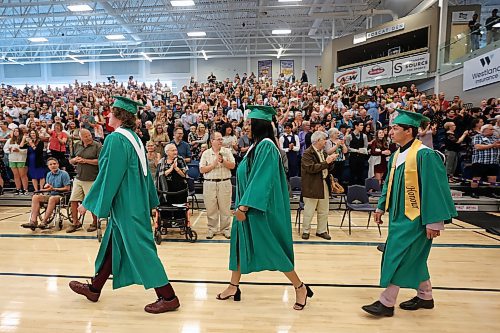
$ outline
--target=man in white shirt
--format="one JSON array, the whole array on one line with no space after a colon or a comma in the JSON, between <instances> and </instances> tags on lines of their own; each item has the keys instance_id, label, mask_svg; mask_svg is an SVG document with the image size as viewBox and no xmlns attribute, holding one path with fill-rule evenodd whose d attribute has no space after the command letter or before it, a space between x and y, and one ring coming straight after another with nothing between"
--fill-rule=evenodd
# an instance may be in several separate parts
<instances>
[{"instance_id":1,"label":"man in white shirt","mask_svg":"<svg viewBox=\"0 0 500 333\"><path fill-rule=\"evenodd\" d=\"M227 113L227 117L229 121L233 120L237 120L238 124L242 122L241 121L243 117L243 112L239 109L237 108L237 104L234 100L232 103L231 101L231 108Z\"/></svg>"},{"instance_id":2,"label":"man in white shirt","mask_svg":"<svg viewBox=\"0 0 500 333\"><path fill-rule=\"evenodd\" d=\"M204 201L207 212L208 228L206 239L212 239L217 232L222 232L225 238L230 239L230 229L232 218L231 208L232 186L230 179L231 177L231 171L235 166L235 161L232 152L227 148L222 147L223 140L221 132L214 132L211 138L211 148L203 152L200 161L200 171L204 176L203 191ZM220 229L218 228L220 222Z\"/></svg>"},{"instance_id":3,"label":"man in white shirt","mask_svg":"<svg viewBox=\"0 0 500 333\"><path fill-rule=\"evenodd\" d=\"M300 150L300 141L298 135L292 133L292 124L287 122L284 126L284 131L283 135L279 139L279 147L286 153L288 161L288 178L298 176L299 172L299 163L298 154Z\"/></svg>"}]
</instances>

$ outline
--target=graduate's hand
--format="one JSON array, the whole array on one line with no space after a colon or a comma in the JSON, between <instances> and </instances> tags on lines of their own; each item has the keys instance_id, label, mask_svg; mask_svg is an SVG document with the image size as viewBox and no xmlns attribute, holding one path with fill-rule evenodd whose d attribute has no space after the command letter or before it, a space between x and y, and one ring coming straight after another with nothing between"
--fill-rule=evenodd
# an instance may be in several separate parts
<instances>
[{"instance_id":1,"label":"graduate's hand","mask_svg":"<svg viewBox=\"0 0 500 333\"><path fill-rule=\"evenodd\" d=\"M242 222L246 220L246 213L241 211L242 210L236 209L233 213L237 220Z\"/></svg>"},{"instance_id":2,"label":"graduate's hand","mask_svg":"<svg viewBox=\"0 0 500 333\"><path fill-rule=\"evenodd\" d=\"M426 228L426 234L428 239L432 239L437 237L440 236L440 230L434 230Z\"/></svg>"},{"instance_id":3,"label":"graduate's hand","mask_svg":"<svg viewBox=\"0 0 500 333\"><path fill-rule=\"evenodd\" d=\"M375 212L374 215L375 223L379 224L383 224L383 223L382 219L381 219L384 213L385 212Z\"/></svg>"},{"instance_id":4,"label":"graduate's hand","mask_svg":"<svg viewBox=\"0 0 500 333\"><path fill-rule=\"evenodd\" d=\"M87 210L84 206L80 204L78 208L78 213L83 216L86 212Z\"/></svg>"}]
</instances>

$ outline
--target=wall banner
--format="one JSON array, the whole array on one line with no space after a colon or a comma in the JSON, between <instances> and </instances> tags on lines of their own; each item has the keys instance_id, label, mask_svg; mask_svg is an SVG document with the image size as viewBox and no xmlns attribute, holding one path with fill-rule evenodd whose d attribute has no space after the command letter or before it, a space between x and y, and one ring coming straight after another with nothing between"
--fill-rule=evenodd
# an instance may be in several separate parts
<instances>
[{"instance_id":1,"label":"wall banner","mask_svg":"<svg viewBox=\"0 0 500 333\"><path fill-rule=\"evenodd\" d=\"M294 60L280 60L280 73L284 74L285 79L288 80L293 74L294 76Z\"/></svg>"},{"instance_id":2,"label":"wall banner","mask_svg":"<svg viewBox=\"0 0 500 333\"><path fill-rule=\"evenodd\" d=\"M272 79L272 60L262 60L258 61L258 78L259 80L265 77L268 79Z\"/></svg>"},{"instance_id":3,"label":"wall banner","mask_svg":"<svg viewBox=\"0 0 500 333\"><path fill-rule=\"evenodd\" d=\"M344 84L352 84L359 83L361 80L361 68L357 67L359 68L355 68L339 72L334 73L334 86L338 86L343 83Z\"/></svg>"},{"instance_id":4,"label":"wall banner","mask_svg":"<svg viewBox=\"0 0 500 333\"><path fill-rule=\"evenodd\" d=\"M386 62L372 64L362 67L361 72L361 81L363 82L377 80L392 77L392 61L388 61Z\"/></svg>"},{"instance_id":5,"label":"wall banner","mask_svg":"<svg viewBox=\"0 0 500 333\"><path fill-rule=\"evenodd\" d=\"M393 60L393 77L402 76L404 75L415 74L422 72L427 72L429 69L429 53L422 54L399 59Z\"/></svg>"},{"instance_id":6,"label":"wall banner","mask_svg":"<svg viewBox=\"0 0 500 333\"><path fill-rule=\"evenodd\" d=\"M487 85L498 82L500 81L500 47L490 52L481 55L465 62L463 66L463 89L464 91Z\"/></svg>"}]
</instances>

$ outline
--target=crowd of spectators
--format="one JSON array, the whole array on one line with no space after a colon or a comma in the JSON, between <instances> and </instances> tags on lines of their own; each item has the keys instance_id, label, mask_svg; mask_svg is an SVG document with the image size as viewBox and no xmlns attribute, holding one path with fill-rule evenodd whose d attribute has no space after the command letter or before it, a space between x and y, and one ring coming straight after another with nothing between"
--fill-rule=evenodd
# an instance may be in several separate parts
<instances>
[{"instance_id":1,"label":"crowd of spectators","mask_svg":"<svg viewBox=\"0 0 500 333\"><path fill-rule=\"evenodd\" d=\"M246 120L249 112L248 105L261 104L276 107L277 114L273 122L277 139L287 161L288 177L300 175L300 164L303 152L311 145L311 136L317 130L329 134L325 150L328 155L337 154L333 174L342 184L364 184L364 178L375 177L381 182L387 170L387 158L397 149L388 136L389 128L399 109L422 113L431 120L419 128L419 138L428 146L445 154L447 170L450 182L456 182L458 178L472 179L483 176L491 182L498 174L500 107L500 98L494 97L486 98L477 106L464 103L458 95L450 98L443 93L435 94L419 91L415 85L393 87L346 85L323 88L301 80L286 80L282 76L277 80L258 80L254 74L219 80L213 75L205 82L198 82L192 79L176 93L159 80L153 84L137 83L132 79L124 83L113 82L92 84L75 82L62 88L27 86L21 89L3 84L0 89L0 141L2 154L0 186L9 180L15 184L16 194L28 194L28 178L32 180L35 191L43 185L47 157L56 157L61 167L71 173L73 166L69 162L80 139L80 129L87 129L96 141L103 142L106 135L113 130L106 122L115 94L141 101L144 106L138 113L136 133L147 148L151 168L156 167L168 144L173 143L187 164L199 161L203 152L210 148L211 138L216 130L222 134L222 145L232 153L237 164L242 159L251 142L247 135L248 127ZM487 174L481 166L485 164L490 165Z\"/></svg>"}]
</instances>

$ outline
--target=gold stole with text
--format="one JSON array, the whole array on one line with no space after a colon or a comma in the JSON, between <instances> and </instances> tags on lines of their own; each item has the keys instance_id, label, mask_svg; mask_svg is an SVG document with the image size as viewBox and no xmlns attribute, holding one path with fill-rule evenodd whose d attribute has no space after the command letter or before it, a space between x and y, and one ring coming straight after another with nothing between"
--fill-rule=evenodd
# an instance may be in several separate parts
<instances>
[{"instance_id":1,"label":"gold stole with text","mask_svg":"<svg viewBox=\"0 0 500 333\"><path fill-rule=\"evenodd\" d=\"M412 220L416 219L420 214L420 198L417 165L417 153L422 143L420 140L415 140L409 149L405 164L404 178L405 180L404 184L405 190L405 216ZM388 210L392 188L394 175L397 163L398 156L400 152L399 148L393 157L392 164L389 176L385 210Z\"/></svg>"}]
</instances>

